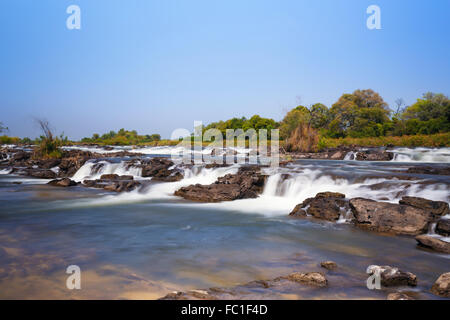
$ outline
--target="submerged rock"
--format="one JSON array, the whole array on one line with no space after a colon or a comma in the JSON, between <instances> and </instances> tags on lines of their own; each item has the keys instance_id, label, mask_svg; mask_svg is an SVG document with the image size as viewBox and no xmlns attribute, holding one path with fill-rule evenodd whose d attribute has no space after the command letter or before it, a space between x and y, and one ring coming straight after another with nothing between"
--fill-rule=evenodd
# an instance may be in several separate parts
<instances>
[{"instance_id":1,"label":"submerged rock","mask_svg":"<svg viewBox=\"0 0 450 320\"><path fill-rule=\"evenodd\" d=\"M298 217L304 217L308 215L315 217L315 218L330 221L335 221L339 220L340 216L345 213L349 210L349 206L344 194L331 192L323 192L318 194L313 198L309 198L304 201L300 204L296 206L289 216Z\"/></svg>"},{"instance_id":2,"label":"submerged rock","mask_svg":"<svg viewBox=\"0 0 450 320\"><path fill-rule=\"evenodd\" d=\"M54 171L45 169L44 170L40 169L38 169L32 168L34 169L29 169L26 171L28 176L29 176L42 179L54 179L58 176L57 175Z\"/></svg>"},{"instance_id":3,"label":"submerged rock","mask_svg":"<svg viewBox=\"0 0 450 320\"><path fill-rule=\"evenodd\" d=\"M420 174L439 175L450 175L450 166L446 167L439 167L422 166L418 167L414 167L408 168L407 173Z\"/></svg>"},{"instance_id":4,"label":"submerged rock","mask_svg":"<svg viewBox=\"0 0 450 320\"><path fill-rule=\"evenodd\" d=\"M335 262L331 261L323 261L325 262L321 262L320 265L321 267L326 269L329 270L333 270L337 269L337 264Z\"/></svg>"},{"instance_id":5,"label":"submerged rock","mask_svg":"<svg viewBox=\"0 0 450 320\"><path fill-rule=\"evenodd\" d=\"M431 291L435 295L447 298L450 298L450 272L441 275L432 286Z\"/></svg>"},{"instance_id":6,"label":"submerged rock","mask_svg":"<svg viewBox=\"0 0 450 320\"><path fill-rule=\"evenodd\" d=\"M399 292L394 292L396 293L391 293L387 296L387 300L415 300L414 298L409 295L405 293Z\"/></svg>"},{"instance_id":7,"label":"submerged rock","mask_svg":"<svg viewBox=\"0 0 450 320\"><path fill-rule=\"evenodd\" d=\"M417 286L417 276L410 272L406 272L402 271L397 268L389 266L379 266L373 265L368 268L368 271L371 275L375 274L379 274L381 277L381 285L386 287L399 286Z\"/></svg>"},{"instance_id":8,"label":"submerged rock","mask_svg":"<svg viewBox=\"0 0 450 320\"><path fill-rule=\"evenodd\" d=\"M448 237L450 236L450 219L440 219L437 223L435 232L441 235Z\"/></svg>"},{"instance_id":9,"label":"submerged rock","mask_svg":"<svg viewBox=\"0 0 450 320\"><path fill-rule=\"evenodd\" d=\"M397 234L414 235L425 233L428 229L429 222L432 221L432 214L421 209L407 205L393 204L392 203L378 202L373 200L361 198L354 198L349 201L354 217L354 222L356 226L366 229L381 232L389 232Z\"/></svg>"},{"instance_id":10,"label":"submerged rock","mask_svg":"<svg viewBox=\"0 0 450 320\"><path fill-rule=\"evenodd\" d=\"M204 290L192 290L185 292L176 291L168 294L159 300L197 300L234 299L260 299L264 297L273 297L277 292L282 294L288 292L295 294L295 292L300 292L304 290L317 290L328 286L328 281L322 273L317 272L303 273L296 272L289 275L270 280L258 280L234 287L230 288L212 288Z\"/></svg>"},{"instance_id":11,"label":"submerged rock","mask_svg":"<svg viewBox=\"0 0 450 320\"><path fill-rule=\"evenodd\" d=\"M322 273L316 272L311 272L309 273L293 273L287 276L286 279L295 282L311 286L320 287L325 287L329 284L326 278Z\"/></svg>"},{"instance_id":12,"label":"submerged rock","mask_svg":"<svg viewBox=\"0 0 450 320\"><path fill-rule=\"evenodd\" d=\"M47 183L50 185L60 187L68 187L77 185L78 184L74 181L68 178L64 178L62 179L56 179L49 182Z\"/></svg>"},{"instance_id":13,"label":"submerged rock","mask_svg":"<svg viewBox=\"0 0 450 320\"><path fill-rule=\"evenodd\" d=\"M418 245L439 252L446 253L450 253L450 243L439 239L440 238L430 236L423 234L425 235L420 235L415 238L418 243Z\"/></svg>"},{"instance_id":14,"label":"submerged rock","mask_svg":"<svg viewBox=\"0 0 450 320\"><path fill-rule=\"evenodd\" d=\"M201 185L199 184L181 188L175 192L175 195L190 200L201 202L215 202L230 201L240 199L255 198L262 193L266 177L260 173L260 167L250 166L248 167L240 167L237 174L229 174L223 177L218 178L216 182L210 185Z\"/></svg>"}]
</instances>

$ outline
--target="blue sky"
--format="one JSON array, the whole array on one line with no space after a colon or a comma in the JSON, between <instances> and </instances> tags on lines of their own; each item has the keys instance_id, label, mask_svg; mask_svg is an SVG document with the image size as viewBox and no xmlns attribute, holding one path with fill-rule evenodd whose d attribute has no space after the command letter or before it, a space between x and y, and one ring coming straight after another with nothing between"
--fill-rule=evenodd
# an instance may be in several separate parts
<instances>
[{"instance_id":1,"label":"blue sky","mask_svg":"<svg viewBox=\"0 0 450 320\"><path fill-rule=\"evenodd\" d=\"M140 133L160 133L167 138L175 128L192 129L194 119L207 123L236 116L250 116L255 114L280 120L289 109L299 104L309 105L318 102L331 106L342 93L350 93L357 89L373 88L390 104L400 97L410 104L427 91L450 93L450 23L448 19L450 0L421 1L409 0L382 1L378 0L244 0L94 0L2 0L0 12L0 89L1 121L10 128L10 135L36 137L39 132L33 121L34 117L47 118L58 134L63 132L73 139L122 128L135 129ZM366 7L376 3L381 9L382 30L367 30L366 25ZM71 3L81 7L81 30L67 30L66 25L66 9Z\"/></svg>"}]
</instances>

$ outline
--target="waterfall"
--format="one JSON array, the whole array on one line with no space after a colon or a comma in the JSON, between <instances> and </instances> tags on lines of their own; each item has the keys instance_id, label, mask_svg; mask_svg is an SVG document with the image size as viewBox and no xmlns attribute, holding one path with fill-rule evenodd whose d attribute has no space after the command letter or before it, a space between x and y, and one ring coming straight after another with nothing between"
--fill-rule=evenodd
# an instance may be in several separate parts
<instances>
[{"instance_id":1,"label":"waterfall","mask_svg":"<svg viewBox=\"0 0 450 320\"><path fill-rule=\"evenodd\" d=\"M389 151L394 153L394 157L392 161L397 162L413 162L436 163L450 163L450 148L437 148L433 149L429 148L417 148L413 149L409 148L396 148Z\"/></svg>"},{"instance_id":2,"label":"waterfall","mask_svg":"<svg viewBox=\"0 0 450 320\"><path fill-rule=\"evenodd\" d=\"M77 171L71 179L77 182L81 182L84 180L91 180L100 179L101 176L105 174L130 175L139 178L141 177L142 169L133 166L129 166L124 162L116 163L112 163L105 161L101 161L97 162L94 160L89 160Z\"/></svg>"},{"instance_id":3,"label":"waterfall","mask_svg":"<svg viewBox=\"0 0 450 320\"><path fill-rule=\"evenodd\" d=\"M349 161L351 160L356 161L358 152L355 152L351 151L347 153L344 159L345 161Z\"/></svg>"}]
</instances>

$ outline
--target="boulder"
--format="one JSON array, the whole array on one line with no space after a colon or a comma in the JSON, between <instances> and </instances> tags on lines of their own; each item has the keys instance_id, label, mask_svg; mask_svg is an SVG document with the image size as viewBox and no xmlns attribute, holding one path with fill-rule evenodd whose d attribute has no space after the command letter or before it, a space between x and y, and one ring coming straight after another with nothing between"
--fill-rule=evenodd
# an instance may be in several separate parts
<instances>
[{"instance_id":1,"label":"boulder","mask_svg":"<svg viewBox=\"0 0 450 320\"><path fill-rule=\"evenodd\" d=\"M329 270L335 270L337 268L337 264L335 262L331 261L323 261L325 262L321 262L320 265L321 267L326 269Z\"/></svg>"},{"instance_id":2,"label":"boulder","mask_svg":"<svg viewBox=\"0 0 450 320\"><path fill-rule=\"evenodd\" d=\"M397 268L389 266L379 266L373 265L368 267L368 273L372 275L375 274L379 274L381 277L381 285L386 287L399 286L417 286L417 276L410 272L406 272L402 271Z\"/></svg>"},{"instance_id":3,"label":"boulder","mask_svg":"<svg viewBox=\"0 0 450 320\"><path fill-rule=\"evenodd\" d=\"M103 189L107 191L120 192L127 192L131 191L135 189L142 184L138 182L133 180L131 181L123 181L115 182L111 184L109 184L103 187Z\"/></svg>"},{"instance_id":4,"label":"boulder","mask_svg":"<svg viewBox=\"0 0 450 320\"><path fill-rule=\"evenodd\" d=\"M47 183L50 185L60 187L68 187L77 185L77 183L75 181L71 180L68 178L65 178L61 179L56 179L49 182Z\"/></svg>"},{"instance_id":5,"label":"boulder","mask_svg":"<svg viewBox=\"0 0 450 320\"><path fill-rule=\"evenodd\" d=\"M445 253L450 253L450 242L447 242L439 239L439 238L424 234L425 235L420 235L415 238L418 243L419 246L434 250L435 251Z\"/></svg>"},{"instance_id":6,"label":"boulder","mask_svg":"<svg viewBox=\"0 0 450 320\"><path fill-rule=\"evenodd\" d=\"M54 171L43 169L45 170L39 169L28 169L27 172L29 176L42 179L55 179L57 175Z\"/></svg>"},{"instance_id":7,"label":"boulder","mask_svg":"<svg viewBox=\"0 0 450 320\"><path fill-rule=\"evenodd\" d=\"M417 208L422 209L427 211L436 217L446 215L450 213L449 205L447 202L439 201L434 201L422 198L405 196L399 202L400 204L407 205Z\"/></svg>"},{"instance_id":8,"label":"boulder","mask_svg":"<svg viewBox=\"0 0 450 320\"><path fill-rule=\"evenodd\" d=\"M174 164L171 160L164 158L150 158L152 159L147 159L140 164L133 164L134 166L142 168L142 177L152 177L152 180L159 181L170 182L174 182L183 179L183 174L179 170L175 168Z\"/></svg>"},{"instance_id":9,"label":"boulder","mask_svg":"<svg viewBox=\"0 0 450 320\"><path fill-rule=\"evenodd\" d=\"M450 219L440 219L437 223L435 232L441 235L448 237L450 236Z\"/></svg>"},{"instance_id":10,"label":"boulder","mask_svg":"<svg viewBox=\"0 0 450 320\"><path fill-rule=\"evenodd\" d=\"M441 297L450 298L450 272L441 275L432 286L431 291L434 294Z\"/></svg>"},{"instance_id":11,"label":"boulder","mask_svg":"<svg viewBox=\"0 0 450 320\"><path fill-rule=\"evenodd\" d=\"M319 193L313 198L309 198L304 201L300 204L296 206L289 216L298 217L303 217L309 215L319 219L330 221L335 221L339 220L340 216L349 210L349 206L344 194L331 192L322 192L324 193Z\"/></svg>"},{"instance_id":12,"label":"boulder","mask_svg":"<svg viewBox=\"0 0 450 320\"><path fill-rule=\"evenodd\" d=\"M429 223L432 219L432 215L424 210L412 206L380 202L362 198L354 198L349 201L350 206L353 213L355 225L365 229L381 232L388 232L397 234L416 235L427 232Z\"/></svg>"},{"instance_id":13,"label":"boulder","mask_svg":"<svg viewBox=\"0 0 450 320\"><path fill-rule=\"evenodd\" d=\"M370 151L361 151L356 154L356 160L361 161L390 161L394 158L392 157L394 156L392 152L382 151L376 150L372 150Z\"/></svg>"},{"instance_id":14,"label":"boulder","mask_svg":"<svg viewBox=\"0 0 450 320\"><path fill-rule=\"evenodd\" d=\"M262 192L266 177L261 174L259 167L248 166L250 167L241 167L237 174L229 174L223 177L218 178L216 182L210 185L201 185L199 184L181 188L175 192L175 195L189 200L201 202L215 202L230 201L239 199L256 198Z\"/></svg>"}]
</instances>

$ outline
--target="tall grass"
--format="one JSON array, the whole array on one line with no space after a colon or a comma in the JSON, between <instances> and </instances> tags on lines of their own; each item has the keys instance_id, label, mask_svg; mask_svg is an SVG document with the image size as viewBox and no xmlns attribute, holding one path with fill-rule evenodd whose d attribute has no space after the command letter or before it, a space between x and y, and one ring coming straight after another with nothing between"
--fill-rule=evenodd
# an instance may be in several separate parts
<instances>
[{"instance_id":1,"label":"tall grass","mask_svg":"<svg viewBox=\"0 0 450 320\"><path fill-rule=\"evenodd\" d=\"M318 151L319 134L317 130L313 128L308 124L300 124L291 134L284 144L286 151L291 152L314 152Z\"/></svg>"},{"instance_id":2,"label":"tall grass","mask_svg":"<svg viewBox=\"0 0 450 320\"><path fill-rule=\"evenodd\" d=\"M43 134L40 138L38 146L35 150L34 154L34 158L48 159L53 158L62 158L62 153L60 149L64 144L64 140L62 136L60 137L54 136L52 131L48 122L44 120L36 119L37 122Z\"/></svg>"}]
</instances>

